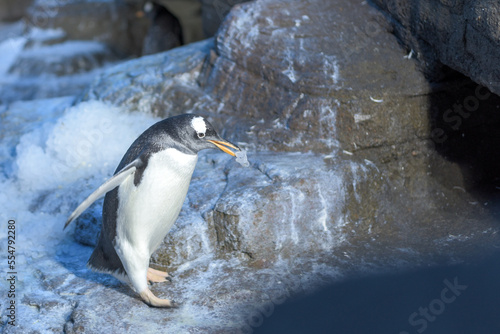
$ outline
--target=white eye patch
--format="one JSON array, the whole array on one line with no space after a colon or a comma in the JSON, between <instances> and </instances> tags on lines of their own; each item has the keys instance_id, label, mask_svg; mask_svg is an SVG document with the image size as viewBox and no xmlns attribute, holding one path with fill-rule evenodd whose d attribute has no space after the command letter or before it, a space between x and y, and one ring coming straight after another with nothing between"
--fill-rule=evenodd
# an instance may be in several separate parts
<instances>
[{"instance_id":1,"label":"white eye patch","mask_svg":"<svg viewBox=\"0 0 500 334\"><path fill-rule=\"evenodd\" d=\"M203 117L194 117L191 122L191 124L194 130L195 130L199 137L200 137L201 134L204 138L207 128L205 121Z\"/></svg>"}]
</instances>

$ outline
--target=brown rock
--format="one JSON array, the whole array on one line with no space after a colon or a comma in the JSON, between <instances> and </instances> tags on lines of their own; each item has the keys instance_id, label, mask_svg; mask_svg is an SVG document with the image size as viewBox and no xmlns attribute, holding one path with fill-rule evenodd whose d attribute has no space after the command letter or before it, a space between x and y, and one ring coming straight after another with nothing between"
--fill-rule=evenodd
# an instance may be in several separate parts
<instances>
[{"instance_id":1,"label":"brown rock","mask_svg":"<svg viewBox=\"0 0 500 334\"><path fill-rule=\"evenodd\" d=\"M34 0L18 0L14 1L10 0L0 0L0 21L15 21L21 19L25 14L27 9L31 4Z\"/></svg>"}]
</instances>

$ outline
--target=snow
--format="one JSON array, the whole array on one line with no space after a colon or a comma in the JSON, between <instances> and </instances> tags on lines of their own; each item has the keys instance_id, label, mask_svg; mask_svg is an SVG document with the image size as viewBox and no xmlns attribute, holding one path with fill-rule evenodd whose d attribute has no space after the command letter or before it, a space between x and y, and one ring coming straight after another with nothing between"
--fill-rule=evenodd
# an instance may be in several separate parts
<instances>
[{"instance_id":1,"label":"snow","mask_svg":"<svg viewBox=\"0 0 500 334\"><path fill-rule=\"evenodd\" d=\"M18 181L22 187L31 190L39 190L63 187L82 178L86 178L96 173L106 175L116 166L124 153L133 141L154 119L144 114L134 113L128 114L123 108L115 107L96 101L82 103L67 110L64 116L59 119L53 124L49 122L44 123L37 129L22 136L16 149L17 153L16 165Z\"/></svg>"},{"instance_id":2,"label":"snow","mask_svg":"<svg viewBox=\"0 0 500 334\"><path fill-rule=\"evenodd\" d=\"M56 60L77 55L86 54L98 53L102 53L106 51L106 46L102 42L92 41L67 41L59 44L43 46L32 49L25 50L23 53L23 57L31 57L35 56L37 57L48 58Z\"/></svg>"},{"instance_id":3,"label":"snow","mask_svg":"<svg viewBox=\"0 0 500 334\"><path fill-rule=\"evenodd\" d=\"M18 23L0 24L0 84L2 88L0 99L0 103L7 103L22 100L48 98L79 94L106 68L116 63L116 58L106 45L97 41L65 41L66 33L61 29L43 29Z\"/></svg>"},{"instance_id":4,"label":"snow","mask_svg":"<svg viewBox=\"0 0 500 334\"><path fill-rule=\"evenodd\" d=\"M62 328L72 307L62 293L52 292L44 286L48 282L39 276L74 278L78 270L70 272L58 262L58 255L84 264L91 250L75 243L70 236L71 232L62 230L62 225L68 214L90 191L111 175L126 149L139 134L158 119L145 114L131 113L125 108L115 107L102 102L91 101L73 105L85 84L94 78L100 69L74 75L54 76L49 73L31 77L21 76L8 72L18 59L28 54L43 62L52 50L67 56L77 55L88 47L101 48L99 43L66 42L52 47L42 45L44 41L62 37L63 32L59 30L26 29L24 35L20 35L20 24L0 25L0 36L10 36L0 40L0 120L0 188L0 270L5 273L12 270L7 270L7 220L15 220L15 270L18 274L16 282L17 293L15 299L18 305L18 319L33 319L33 323L24 321L29 331L50 332L53 326ZM57 306L49 310L30 306L53 302ZM1 291L8 291L6 279L0 282ZM54 96L58 97L27 100L41 96ZM2 310L2 323L6 320L6 312ZM25 49L28 42L32 42L30 51ZM2 298L1 304L8 300Z\"/></svg>"},{"instance_id":5,"label":"snow","mask_svg":"<svg viewBox=\"0 0 500 334\"><path fill-rule=\"evenodd\" d=\"M0 77L7 74L9 69L23 49L28 39L24 37L13 37L7 39L0 43L0 53L1 57L0 66Z\"/></svg>"},{"instance_id":6,"label":"snow","mask_svg":"<svg viewBox=\"0 0 500 334\"><path fill-rule=\"evenodd\" d=\"M42 29L38 27L32 27L28 34L29 38L36 41L41 42L53 39L62 38L66 36L66 34L63 29L59 28L53 29Z\"/></svg>"},{"instance_id":7,"label":"snow","mask_svg":"<svg viewBox=\"0 0 500 334\"><path fill-rule=\"evenodd\" d=\"M25 229L21 235L23 242L32 245L34 249L50 253L50 246L46 247L36 241L42 236L56 241L65 236L60 233L53 233L61 229L61 219L68 211L54 208L54 206L69 206L86 196L85 192L73 190L84 188L88 182L94 186L111 176L124 153L136 137L157 120L145 114L129 113L124 109L96 101L88 101L66 109L60 117L53 117L58 113L51 110L46 110L47 117L41 117L37 120L31 120L31 125L25 133L7 133L11 136L20 136L19 142L16 146L8 149L15 151L13 161L2 165L5 172L0 184L3 190L0 204L1 216L4 221L13 215L19 221L19 229ZM46 107L58 107L55 101L45 100ZM14 143L13 138L5 138L6 142ZM34 205L42 210L33 210ZM48 199L57 200L51 204Z\"/></svg>"},{"instance_id":8,"label":"snow","mask_svg":"<svg viewBox=\"0 0 500 334\"><path fill-rule=\"evenodd\" d=\"M124 109L96 101L84 102L71 107L74 97L64 97L51 99L17 102L12 104L0 114L5 121L0 124L2 135L0 186L0 219L1 223L0 238L0 270L5 273L9 271L5 257L7 253L7 221L12 218L16 223L15 256L17 277L16 286L17 319L33 319L33 323L19 320L18 324L26 326L30 331L51 332L51 328L62 327L73 308L72 302L65 299L65 293L78 291L78 286L63 286L75 279L79 271L86 270L84 264L88 257L90 249L76 244L71 237L71 232L63 231L62 225L68 214L83 198L113 173L124 152L138 135L158 119L145 114L131 113ZM62 292L52 291L43 284L49 284L54 277L62 277ZM79 269L71 272L58 261L64 258L66 262L79 262ZM37 309L28 305L43 305L54 302L54 307ZM7 280L1 280L0 289L7 291ZM40 275L46 276L49 280L41 279ZM2 322L6 319L2 309Z\"/></svg>"}]
</instances>

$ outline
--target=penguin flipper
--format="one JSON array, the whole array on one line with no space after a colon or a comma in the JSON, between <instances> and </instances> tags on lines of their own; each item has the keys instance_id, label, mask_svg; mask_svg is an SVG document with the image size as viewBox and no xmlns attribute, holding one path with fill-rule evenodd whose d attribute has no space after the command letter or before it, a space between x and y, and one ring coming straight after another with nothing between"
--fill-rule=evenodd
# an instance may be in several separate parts
<instances>
[{"instance_id":1,"label":"penguin flipper","mask_svg":"<svg viewBox=\"0 0 500 334\"><path fill-rule=\"evenodd\" d=\"M127 177L135 172L139 168L143 165L143 161L139 158L138 158L133 161L127 165L108 180L104 183L83 201L74 211L70 216L66 222L63 229L64 229L93 203L99 198L108 192L112 190L121 184Z\"/></svg>"}]
</instances>

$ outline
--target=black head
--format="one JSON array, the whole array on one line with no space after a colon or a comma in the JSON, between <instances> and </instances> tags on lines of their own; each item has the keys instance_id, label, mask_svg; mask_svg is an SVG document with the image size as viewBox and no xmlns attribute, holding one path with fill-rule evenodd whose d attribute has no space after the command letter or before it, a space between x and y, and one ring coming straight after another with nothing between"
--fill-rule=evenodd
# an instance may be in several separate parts
<instances>
[{"instance_id":1,"label":"black head","mask_svg":"<svg viewBox=\"0 0 500 334\"><path fill-rule=\"evenodd\" d=\"M156 124L160 127L162 131L168 138L163 137L161 141L165 141L163 144L168 147L175 147L180 150L189 153L195 154L204 149L209 149L218 148L226 153L235 156L235 153L229 149L241 150L237 146L221 138L210 123L204 118L200 116L191 114L185 114L168 118Z\"/></svg>"}]
</instances>

